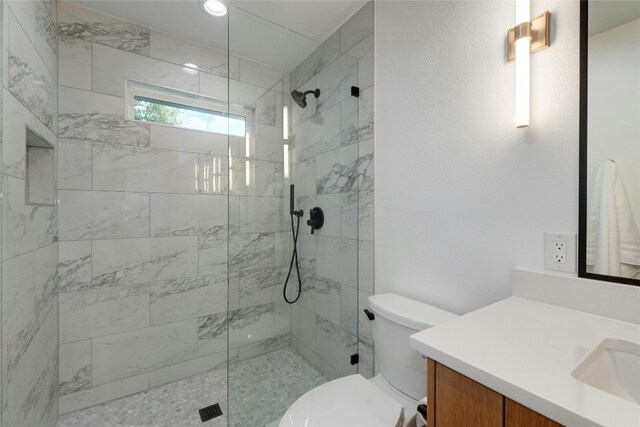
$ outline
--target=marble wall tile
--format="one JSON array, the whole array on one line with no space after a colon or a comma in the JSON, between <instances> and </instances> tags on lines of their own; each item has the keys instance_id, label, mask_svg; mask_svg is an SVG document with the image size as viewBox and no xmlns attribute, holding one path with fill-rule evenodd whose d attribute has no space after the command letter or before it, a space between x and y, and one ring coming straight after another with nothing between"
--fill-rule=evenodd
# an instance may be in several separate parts
<instances>
[{"instance_id":1,"label":"marble wall tile","mask_svg":"<svg viewBox=\"0 0 640 427\"><path fill-rule=\"evenodd\" d=\"M91 76L91 65L92 45L90 41L83 40L79 38L62 36L58 40L58 52L59 56L58 75L58 81L60 85L87 90L91 90L92 79Z\"/></svg>"},{"instance_id":2,"label":"marble wall tile","mask_svg":"<svg viewBox=\"0 0 640 427\"><path fill-rule=\"evenodd\" d=\"M374 2L370 1L365 5L340 27L340 49L342 52L346 52L364 38L364 37L373 32L374 24Z\"/></svg>"},{"instance_id":3,"label":"marble wall tile","mask_svg":"<svg viewBox=\"0 0 640 427\"><path fill-rule=\"evenodd\" d=\"M341 285L341 301L340 324L338 324L342 329L350 333L356 337L358 336L358 325L359 313L360 311L358 305L358 290L354 287L346 285Z\"/></svg>"},{"instance_id":4,"label":"marble wall tile","mask_svg":"<svg viewBox=\"0 0 640 427\"><path fill-rule=\"evenodd\" d=\"M274 326L275 316L274 303L243 308L236 310L230 312L228 316L229 334L229 346L232 348L270 338L274 336Z\"/></svg>"},{"instance_id":5,"label":"marble wall tile","mask_svg":"<svg viewBox=\"0 0 640 427\"><path fill-rule=\"evenodd\" d=\"M92 248L92 286L144 283L151 281L174 279L195 276L197 272L197 236L190 237L165 237L130 239L94 240Z\"/></svg>"},{"instance_id":6,"label":"marble wall tile","mask_svg":"<svg viewBox=\"0 0 640 427\"><path fill-rule=\"evenodd\" d=\"M238 81L230 80L228 83L228 95L231 103L246 106L250 106L255 107L256 123L270 126L276 126L276 92L268 89Z\"/></svg>"},{"instance_id":7,"label":"marble wall tile","mask_svg":"<svg viewBox=\"0 0 640 427\"><path fill-rule=\"evenodd\" d=\"M95 142L105 142L124 145L149 146L149 125L124 119L124 102L121 98L60 86L59 91L60 96L59 115L59 137L64 138Z\"/></svg>"},{"instance_id":8,"label":"marble wall tile","mask_svg":"<svg viewBox=\"0 0 640 427\"><path fill-rule=\"evenodd\" d=\"M150 124L150 133L151 147L190 152L212 154L227 156L228 152L229 137L226 135L213 133L172 127L170 126L156 125Z\"/></svg>"},{"instance_id":9,"label":"marble wall tile","mask_svg":"<svg viewBox=\"0 0 640 427\"><path fill-rule=\"evenodd\" d=\"M374 89L372 85L370 87L361 92L359 99L359 128L358 133L361 141L368 139L373 138L374 134Z\"/></svg>"},{"instance_id":10,"label":"marble wall tile","mask_svg":"<svg viewBox=\"0 0 640 427\"><path fill-rule=\"evenodd\" d=\"M91 388L91 340L87 339L60 345L59 374L59 391L60 395L64 395Z\"/></svg>"},{"instance_id":11,"label":"marble wall tile","mask_svg":"<svg viewBox=\"0 0 640 427\"><path fill-rule=\"evenodd\" d=\"M269 302L274 302L282 299L282 288L287 272L287 267L272 267L251 271L241 272L239 276L239 303L241 308L263 304Z\"/></svg>"},{"instance_id":12,"label":"marble wall tile","mask_svg":"<svg viewBox=\"0 0 640 427\"><path fill-rule=\"evenodd\" d=\"M341 284L329 279L322 277L318 277L314 280L309 280L303 281L303 291L301 299L301 305L307 309L317 314L321 317L334 323L339 326L341 323L341 300L342 288Z\"/></svg>"},{"instance_id":13,"label":"marble wall tile","mask_svg":"<svg viewBox=\"0 0 640 427\"><path fill-rule=\"evenodd\" d=\"M55 132L56 98L56 82L48 70L29 39L12 13L8 11L8 24L10 37L8 41L8 61L7 65L8 81L8 90L46 126Z\"/></svg>"},{"instance_id":14,"label":"marble wall tile","mask_svg":"<svg viewBox=\"0 0 640 427\"><path fill-rule=\"evenodd\" d=\"M337 105L332 108L321 112L297 127L296 134L296 144L299 140L305 146L303 156L308 155L314 155L324 153L340 147L341 143L341 114L340 105Z\"/></svg>"},{"instance_id":15,"label":"marble wall tile","mask_svg":"<svg viewBox=\"0 0 640 427\"><path fill-rule=\"evenodd\" d=\"M11 0L6 0L6 4L10 7L4 10L5 16L13 13L25 33L32 43L35 44L36 36L36 1Z\"/></svg>"},{"instance_id":16,"label":"marble wall tile","mask_svg":"<svg viewBox=\"0 0 640 427\"><path fill-rule=\"evenodd\" d=\"M274 336L281 336L289 334L291 329L291 305L282 299L280 299L274 303Z\"/></svg>"},{"instance_id":17,"label":"marble wall tile","mask_svg":"<svg viewBox=\"0 0 640 427\"><path fill-rule=\"evenodd\" d=\"M317 315L312 311L307 309L301 304L293 304L291 307L291 333L306 346L314 352L316 348L316 331Z\"/></svg>"},{"instance_id":18,"label":"marble wall tile","mask_svg":"<svg viewBox=\"0 0 640 427\"><path fill-rule=\"evenodd\" d=\"M343 193L357 189L358 181L358 147L353 144L316 156L316 194L339 193Z\"/></svg>"},{"instance_id":19,"label":"marble wall tile","mask_svg":"<svg viewBox=\"0 0 640 427\"><path fill-rule=\"evenodd\" d=\"M361 191L372 191L374 188L374 146L373 139L369 139L360 142L359 147L358 170L359 175L358 190Z\"/></svg>"},{"instance_id":20,"label":"marble wall tile","mask_svg":"<svg viewBox=\"0 0 640 427\"><path fill-rule=\"evenodd\" d=\"M198 236L198 271L200 275L209 274L226 273L227 269L227 243L229 238L227 226L219 226L210 230L208 234Z\"/></svg>"},{"instance_id":21,"label":"marble wall tile","mask_svg":"<svg viewBox=\"0 0 640 427\"><path fill-rule=\"evenodd\" d=\"M275 258L274 233L239 233L230 234L230 252L229 267L231 272L237 272L272 267L275 265Z\"/></svg>"},{"instance_id":22,"label":"marble wall tile","mask_svg":"<svg viewBox=\"0 0 640 427\"><path fill-rule=\"evenodd\" d=\"M151 388L156 387L191 376L207 372L217 368L223 368L227 361L227 351L223 351L179 363L149 372L149 382ZM237 356L237 349L230 351L231 360ZM216 387L222 387L222 384L215 384Z\"/></svg>"},{"instance_id":23,"label":"marble wall tile","mask_svg":"<svg viewBox=\"0 0 640 427\"><path fill-rule=\"evenodd\" d=\"M339 283L357 287L357 241L347 239L317 236L316 239L316 271L318 275L332 280Z\"/></svg>"},{"instance_id":24,"label":"marble wall tile","mask_svg":"<svg viewBox=\"0 0 640 427\"><path fill-rule=\"evenodd\" d=\"M358 223L359 229L358 235L360 240L374 241L374 192L370 190L368 191L362 191L358 193L359 204L359 219Z\"/></svg>"},{"instance_id":25,"label":"marble wall tile","mask_svg":"<svg viewBox=\"0 0 640 427\"><path fill-rule=\"evenodd\" d=\"M188 360L196 357L197 329L196 319L191 319L102 337L93 339L92 362L92 378L94 386L133 376L140 373L157 369Z\"/></svg>"},{"instance_id":26,"label":"marble wall tile","mask_svg":"<svg viewBox=\"0 0 640 427\"><path fill-rule=\"evenodd\" d=\"M316 194L316 157L311 157L301 161L300 160L293 162L292 173L292 182L295 183L295 194L298 196L310 196Z\"/></svg>"},{"instance_id":27,"label":"marble wall tile","mask_svg":"<svg viewBox=\"0 0 640 427\"><path fill-rule=\"evenodd\" d=\"M122 50L143 55L149 55L149 45L150 33L147 28L134 24L78 6L66 1L59 1L58 6L58 35L77 38L113 47Z\"/></svg>"},{"instance_id":28,"label":"marble wall tile","mask_svg":"<svg viewBox=\"0 0 640 427\"><path fill-rule=\"evenodd\" d=\"M35 293L35 308L37 314L43 311L50 305L57 294L58 290L58 244L54 243L38 249L34 251L34 267L35 271L34 275Z\"/></svg>"},{"instance_id":29,"label":"marble wall tile","mask_svg":"<svg viewBox=\"0 0 640 427\"><path fill-rule=\"evenodd\" d=\"M238 348L239 352L239 360L245 360L288 347L290 343L290 335L288 334L276 335L278 336L242 346Z\"/></svg>"},{"instance_id":30,"label":"marble wall tile","mask_svg":"<svg viewBox=\"0 0 640 427\"><path fill-rule=\"evenodd\" d=\"M228 321L227 317L229 313L217 313L211 315L199 317L198 322L197 336L198 336L197 351L198 357L218 353L227 349L227 329Z\"/></svg>"},{"instance_id":31,"label":"marble wall tile","mask_svg":"<svg viewBox=\"0 0 640 427\"><path fill-rule=\"evenodd\" d=\"M6 344L5 363L7 367L7 372L11 372L28 347L37 330L37 323L35 308L36 297L34 285L35 281L34 252L31 252L2 262L2 269L3 278L2 283L2 315L3 339Z\"/></svg>"},{"instance_id":32,"label":"marble wall tile","mask_svg":"<svg viewBox=\"0 0 640 427\"><path fill-rule=\"evenodd\" d=\"M360 139L359 132L360 132L359 123L359 98L351 97L341 102L340 106L341 124L340 128L341 136L341 146L357 143Z\"/></svg>"},{"instance_id":33,"label":"marble wall tile","mask_svg":"<svg viewBox=\"0 0 640 427\"><path fill-rule=\"evenodd\" d=\"M197 154L149 148L108 144L96 144L93 148L93 190L131 191L177 193L197 193L196 172L199 168L198 158Z\"/></svg>"},{"instance_id":34,"label":"marble wall tile","mask_svg":"<svg viewBox=\"0 0 640 427\"><path fill-rule=\"evenodd\" d=\"M239 202L240 231L244 233L257 232L276 232L283 231L282 216L283 208L281 199L272 197L240 197Z\"/></svg>"},{"instance_id":35,"label":"marble wall tile","mask_svg":"<svg viewBox=\"0 0 640 427\"><path fill-rule=\"evenodd\" d=\"M149 194L143 193L92 191L59 190L59 216L58 227L60 240L77 240L149 237L150 210Z\"/></svg>"},{"instance_id":36,"label":"marble wall tile","mask_svg":"<svg viewBox=\"0 0 640 427\"><path fill-rule=\"evenodd\" d=\"M59 411L61 415L125 396L143 391L149 388L149 373L144 373L87 389L61 396L59 400Z\"/></svg>"},{"instance_id":37,"label":"marble wall tile","mask_svg":"<svg viewBox=\"0 0 640 427\"><path fill-rule=\"evenodd\" d=\"M59 294L60 314L60 341L64 343L145 327L149 325L149 284L104 288L62 293Z\"/></svg>"},{"instance_id":38,"label":"marble wall tile","mask_svg":"<svg viewBox=\"0 0 640 427\"><path fill-rule=\"evenodd\" d=\"M239 75L239 58L225 52L159 32L151 31L150 38L150 56L154 58L180 65L187 63L197 64L201 71L223 77L227 77L238 79Z\"/></svg>"},{"instance_id":39,"label":"marble wall tile","mask_svg":"<svg viewBox=\"0 0 640 427\"><path fill-rule=\"evenodd\" d=\"M374 245L372 241L358 241L358 287L360 290L368 292L370 294L374 294ZM360 302L366 304L366 300Z\"/></svg>"},{"instance_id":40,"label":"marble wall tile","mask_svg":"<svg viewBox=\"0 0 640 427\"><path fill-rule=\"evenodd\" d=\"M357 370L357 365L350 365L350 355L357 351L357 338L349 332L345 331L331 322L318 317L317 322L316 342L318 355L329 363L343 375L354 374Z\"/></svg>"},{"instance_id":41,"label":"marble wall tile","mask_svg":"<svg viewBox=\"0 0 640 427\"><path fill-rule=\"evenodd\" d=\"M90 190L92 186L92 143L85 141L68 140L64 139L59 141L58 146L58 189L83 190Z\"/></svg>"},{"instance_id":42,"label":"marble wall tile","mask_svg":"<svg viewBox=\"0 0 640 427\"><path fill-rule=\"evenodd\" d=\"M69 241L67 242L60 242L58 251L59 255L58 267L59 281L58 285L60 292L68 292L78 290L87 289L91 287L91 241Z\"/></svg>"},{"instance_id":43,"label":"marble wall tile","mask_svg":"<svg viewBox=\"0 0 640 427\"><path fill-rule=\"evenodd\" d=\"M340 56L339 47L335 47L326 42L319 46L296 67L291 73L291 88L294 89L298 88L315 76L328 65Z\"/></svg>"},{"instance_id":44,"label":"marble wall tile","mask_svg":"<svg viewBox=\"0 0 640 427\"><path fill-rule=\"evenodd\" d=\"M3 255L6 259L52 243L56 237L56 208L52 206L25 206L25 181L11 177L5 177L8 188L3 221L3 232L6 243L6 250Z\"/></svg>"},{"instance_id":45,"label":"marble wall tile","mask_svg":"<svg viewBox=\"0 0 640 427\"><path fill-rule=\"evenodd\" d=\"M185 72L181 66L130 53L95 43L92 48L93 53L92 57L93 91L121 97L125 96L125 78L193 92L198 92L198 75Z\"/></svg>"},{"instance_id":46,"label":"marble wall tile","mask_svg":"<svg viewBox=\"0 0 640 427\"><path fill-rule=\"evenodd\" d=\"M151 324L167 323L180 320L205 316L209 314L227 312L227 279L226 274L220 274L156 282L151 282L150 317Z\"/></svg>"},{"instance_id":47,"label":"marble wall tile","mask_svg":"<svg viewBox=\"0 0 640 427\"><path fill-rule=\"evenodd\" d=\"M256 140L254 158L261 160L266 160L274 162L283 162L283 145L288 142L282 139L283 136L282 129L278 127L268 126L258 124L256 132Z\"/></svg>"},{"instance_id":48,"label":"marble wall tile","mask_svg":"<svg viewBox=\"0 0 640 427\"><path fill-rule=\"evenodd\" d=\"M30 426L53 425L57 417L58 340L57 335L57 305L54 301L43 314L41 326L34 335L30 344L20 359L13 367L6 379L6 395L5 409L3 413L3 424L15 426Z\"/></svg>"},{"instance_id":49,"label":"marble wall tile","mask_svg":"<svg viewBox=\"0 0 640 427\"><path fill-rule=\"evenodd\" d=\"M358 60L348 55L342 55L323 70L316 76L316 82L317 86L321 91L321 95L318 101L320 110L325 110L338 104L351 96L351 86L358 86Z\"/></svg>"},{"instance_id":50,"label":"marble wall tile","mask_svg":"<svg viewBox=\"0 0 640 427\"><path fill-rule=\"evenodd\" d=\"M36 31L35 46L40 56L44 61L49 72L57 81L58 65L58 59L57 52L58 48L57 33L57 2L53 0L36 0Z\"/></svg>"},{"instance_id":51,"label":"marble wall tile","mask_svg":"<svg viewBox=\"0 0 640 427\"><path fill-rule=\"evenodd\" d=\"M200 235L216 233L221 226L226 226L228 219L228 201L226 196L206 195L160 194L151 194L151 236L175 236Z\"/></svg>"},{"instance_id":52,"label":"marble wall tile","mask_svg":"<svg viewBox=\"0 0 640 427\"><path fill-rule=\"evenodd\" d=\"M325 376L329 381L335 379L342 377L343 375L327 362L323 359L314 351L295 338L292 338L291 343L292 347L308 362Z\"/></svg>"},{"instance_id":53,"label":"marble wall tile","mask_svg":"<svg viewBox=\"0 0 640 427\"><path fill-rule=\"evenodd\" d=\"M229 81L227 78L205 73L199 73L199 93L213 98L220 101L227 101L229 98L229 86L233 80ZM235 89L233 93L234 98L231 98L234 103L241 103L235 100L236 93Z\"/></svg>"},{"instance_id":54,"label":"marble wall tile","mask_svg":"<svg viewBox=\"0 0 640 427\"><path fill-rule=\"evenodd\" d=\"M288 82L284 82L285 79L288 80L288 74L281 70L259 63L242 58L239 61L240 73L239 80L253 85L268 89L273 89L282 92L288 88Z\"/></svg>"},{"instance_id":55,"label":"marble wall tile","mask_svg":"<svg viewBox=\"0 0 640 427\"><path fill-rule=\"evenodd\" d=\"M199 169L198 176L198 185L197 189L200 194L222 195L228 193L229 180L229 159L227 155L220 155L198 154L198 165Z\"/></svg>"},{"instance_id":56,"label":"marble wall tile","mask_svg":"<svg viewBox=\"0 0 640 427\"><path fill-rule=\"evenodd\" d=\"M351 239L358 239L358 233L359 209L358 202L359 194L357 190L355 191L351 191L347 193L343 193L339 194L341 199L340 212L340 219L341 223L340 232L340 237Z\"/></svg>"},{"instance_id":57,"label":"marble wall tile","mask_svg":"<svg viewBox=\"0 0 640 427\"><path fill-rule=\"evenodd\" d=\"M359 75L358 82L361 90L366 89L374 83L374 36L372 32L348 51L347 55L358 58L359 62Z\"/></svg>"}]
</instances>

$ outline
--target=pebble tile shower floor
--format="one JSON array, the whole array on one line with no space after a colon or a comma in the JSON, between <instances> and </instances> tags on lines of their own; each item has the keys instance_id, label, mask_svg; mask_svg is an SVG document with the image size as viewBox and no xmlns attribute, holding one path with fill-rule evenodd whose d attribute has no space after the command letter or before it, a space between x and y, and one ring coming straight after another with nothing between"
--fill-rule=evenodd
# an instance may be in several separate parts
<instances>
[{"instance_id":1,"label":"pebble tile shower floor","mask_svg":"<svg viewBox=\"0 0 640 427\"><path fill-rule=\"evenodd\" d=\"M247 360L232 364L229 370L230 389L229 394L231 405L226 410L226 368L222 368L162 386L150 390L61 416L56 427L166 427L189 426L223 427L227 425L227 416L230 415L230 427L260 427L280 418L292 402L305 392L328 380L291 348L286 348ZM200 419L198 409L219 401L225 415L204 423Z\"/></svg>"}]
</instances>

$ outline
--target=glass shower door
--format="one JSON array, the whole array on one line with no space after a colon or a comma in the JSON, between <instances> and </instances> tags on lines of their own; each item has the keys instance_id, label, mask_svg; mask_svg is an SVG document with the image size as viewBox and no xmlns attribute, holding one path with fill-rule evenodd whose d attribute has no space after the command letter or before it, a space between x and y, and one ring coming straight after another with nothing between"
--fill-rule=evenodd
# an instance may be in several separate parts
<instances>
[{"instance_id":1,"label":"glass shower door","mask_svg":"<svg viewBox=\"0 0 640 427\"><path fill-rule=\"evenodd\" d=\"M339 30L326 40L319 42L243 10L241 4L229 7L229 39L230 65L229 95L230 109L243 109L249 112L245 138L229 138L229 255L228 372L229 426L262 426L279 420L291 404L304 393L327 381L357 372L358 334L358 257L360 162L359 133L359 102L351 88L359 85L359 58L340 50ZM324 225L313 232L307 224L310 210L317 207L324 212ZM290 196L294 190L293 210L302 211L301 217L291 215ZM295 235L297 260L292 262ZM283 294L287 276L286 300Z\"/></svg>"}]
</instances>

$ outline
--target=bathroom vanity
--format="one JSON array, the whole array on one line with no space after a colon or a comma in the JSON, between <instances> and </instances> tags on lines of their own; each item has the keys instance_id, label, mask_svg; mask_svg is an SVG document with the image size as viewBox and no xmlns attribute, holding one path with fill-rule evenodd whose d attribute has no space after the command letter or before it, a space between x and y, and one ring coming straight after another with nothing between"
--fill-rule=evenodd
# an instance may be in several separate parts
<instances>
[{"instance_id":1,"label":"bathroom vanity","mask_svg":"<svg viewBox=\"0 0 640 427\"><path fill-rule=\"evenodd\" d=\"M443 427L466 425L483 426L640 426L640 325L518 297L511 297L504 300L459 317L411 336L410 347L428 357L428 426Z\"/></svg>"}]
</instances>

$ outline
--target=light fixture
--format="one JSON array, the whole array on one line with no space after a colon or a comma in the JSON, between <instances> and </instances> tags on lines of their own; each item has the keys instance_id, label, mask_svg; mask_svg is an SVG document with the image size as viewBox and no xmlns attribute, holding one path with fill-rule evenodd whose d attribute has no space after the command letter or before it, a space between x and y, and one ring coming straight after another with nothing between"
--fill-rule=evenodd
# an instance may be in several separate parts
<instances>
[{"instance_id":1,"label":"light fixture","mask_svg":"<svg viewBox=\"0 0 640 427\"><path fill-rule=\"evenodd\" d=\"M529 127L530 83L530 53L534 53L550 45L550 13L547 11L530 21L530 0L516 0L516 19L517 25L508 30L507 39L508 44L507 59L516 62L515 113L515 127L520 128Z\"/></svg>"},{"instance_id":2,"label":"light fixture","mask_svg":"<svg viewBox=\"0 0 640 427\"><path fill-rule=\"evenodd\" d=\"M288 106L284 104L283 109L283 139L288 141L289 137L289 123Z\"/></svg>"},{"instance_id":3,"label":"light fixture","mask_svg":"<svg viewBox=\"0 0 640 427\"><path fill-rule=\"evenodd\" d=\"M227 7L222 1L218 0L199 0L199 5L202 10L206 13L213 16L220 17L226 15L227 11Z\"/></svg>"},{"instance_id":4,"label":"light fixture","mask_svg":"<svg viewBox=\"0 0 640 427\"><path fill-rule=\"evenodd\" d=\"M183 71L189 74L197 74L199 70L199 68L197 65L190 63L184 63L183 66Z\"/></svg>"}]
</instances>

